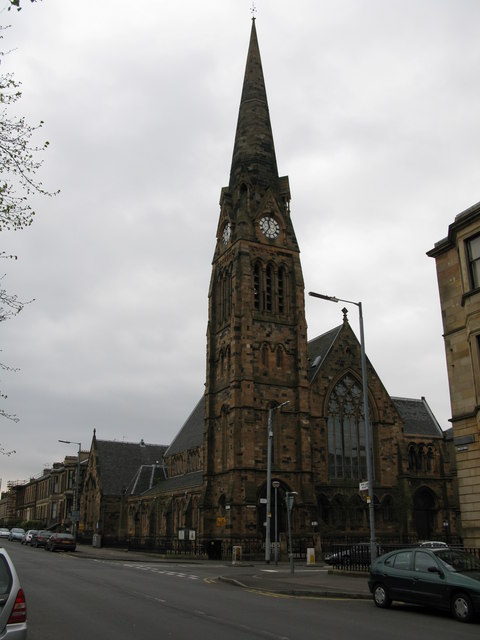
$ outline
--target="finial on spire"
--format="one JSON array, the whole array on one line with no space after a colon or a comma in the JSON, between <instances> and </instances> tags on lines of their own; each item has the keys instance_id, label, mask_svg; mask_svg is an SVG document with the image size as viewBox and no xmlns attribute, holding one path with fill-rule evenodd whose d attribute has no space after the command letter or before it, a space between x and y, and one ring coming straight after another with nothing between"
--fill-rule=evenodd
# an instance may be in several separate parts
<instances>
[{"instance_id":1,"label":"finial on spire","mask_svg":"<svg viewBox=\"0 0 480 640\"><path fill-rule=\"evenodd\" d=\"M256 17L255 15L257 11L257 9L254 1L252 1L251 9L250 9L252 16L252 21L255 21Z\"/></svg>"},{"instance_id":2,"label":"finial on spire","mask_svg":"<svg viewBox=\"0 0 480 640\"><path fill-rule=\"evenodd\" d=\"M344 323L348 323L348 317L347 319L348 310L345 306L342 310L343 315L343 319Z\"/></svg>"}]
</instances>

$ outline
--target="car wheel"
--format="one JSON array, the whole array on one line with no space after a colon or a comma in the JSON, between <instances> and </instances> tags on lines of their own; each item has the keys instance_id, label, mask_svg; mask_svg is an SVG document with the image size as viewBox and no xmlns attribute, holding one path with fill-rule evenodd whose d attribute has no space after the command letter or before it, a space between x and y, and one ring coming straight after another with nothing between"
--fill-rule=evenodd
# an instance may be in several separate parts
<instances>
[{"instance_id":1,"label":"car wheel","mask_svg":"<svg viewBox=\"0 0 480 640\"><path fill-rule=\"evenodd\" d=\"M380 608L388 608L391 604L391 599L388 592L387 588L381 583L377 583L374 588L373 594L375 605Z\"/></svg>"},{"instance_id":2,"label":"car wheel","mask_svg":"<svg viewBox=\"0 0 480 640\"><path fill-rule=\"evenodd\" d=\"M469 622L473 619L474 613L472 603L470 598L467 594L463 593L458 593L453 596L451 606L452 613L455 619L462 622Z\"/></svg>"}]
</instances>

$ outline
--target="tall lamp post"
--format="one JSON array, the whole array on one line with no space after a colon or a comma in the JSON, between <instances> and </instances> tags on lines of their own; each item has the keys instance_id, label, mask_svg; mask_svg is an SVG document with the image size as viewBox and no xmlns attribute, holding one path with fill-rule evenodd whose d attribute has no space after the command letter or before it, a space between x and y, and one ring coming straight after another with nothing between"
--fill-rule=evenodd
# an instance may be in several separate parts
<instances>
[{"instance_id":1,"label":"tall lamp post","mask_svg":"<svg viewBox=\"0 0 480 640\"><path fill-rule=\"evenodd\" d=\"M73 528L73 535L76 536L77 532L79 517L79 492L80 470L80 465L81 443L77 442L62 440L58 440L58 442L69 444L73 444L78 445L77 468L75 488L74 505L74 510L72 514Z\"/></svg>"},{"instance_id":2,"label":"tall lamp post","mask_svg":"<svg viewBox=\"0 0 480 640\"><path fill-rule=\"evenodd\" d=\"M293 507L294 499L298 492L286 492L285 497L287 509L288 532L289 542L290 571L293 575L294 571L294 561L292 544L291 521L291 512Z\"/></svg>"},{"instance_id":3,"label":"tall lamp post","mask_svg":"<svg viewBox=\"0 0 480 640\"><path fill-rule=\"evenodd\" d=\"M275 492L275 549L274 553L275 561L275 565L279 564L278 563L278 521L277 498L277 491L280 485L280 481L273 481L272 485L273 485Z\"/></svg>"},{"instance_id":4,"label":"tall lamp post","mask_svg":"<svg viewBox=\"0 0 480 640\"><path fill-rule=\"evenodd\" d=\"M267 489L266 520L265 554L265 560L268 565L270 563L271 553L271 472L272 445L273 437L273 412L290 403L286 401L269 409L268 422L267 470Z\"/></svg>"},{"instance_id":5,"label":"tall lamp post","mask_svg":"<svg viewBox=\"0 0 480 640\"><path fill-rule=\"evenodd\" d=\"M361 352L361 360L362 378L365 431L368 494L367 499L369 514L370 540L370 552L371 562L373 562L377 554L375 534L374 507L373 478L372 468L371 429L369 414L367 377L365 347L362 306L362 302L356 302L313 292L309 292L310 296L337 303L341 301L348 304L353 304L358 307L359 311L360 340Z\"/></svg>"}]
</instances>

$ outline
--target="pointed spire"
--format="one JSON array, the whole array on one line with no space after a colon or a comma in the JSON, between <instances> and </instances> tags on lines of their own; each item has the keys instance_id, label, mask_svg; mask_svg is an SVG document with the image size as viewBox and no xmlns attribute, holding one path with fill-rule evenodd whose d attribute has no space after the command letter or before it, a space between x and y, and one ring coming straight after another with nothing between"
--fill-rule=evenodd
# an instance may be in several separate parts
<instances>
[{"instance_id":1,"label":"pointed spire","mask_svg":"<svg viewBox=\"0 0 480 640\"><path fill-rule=\"evenodd\" d=\"M251 33L238 119L232 160L229 189L237 188L243 180L252 181L264 187L277 185L278 173L267 99L255 24L255 19L252 19Z\"/></svg>"}]
</instances>

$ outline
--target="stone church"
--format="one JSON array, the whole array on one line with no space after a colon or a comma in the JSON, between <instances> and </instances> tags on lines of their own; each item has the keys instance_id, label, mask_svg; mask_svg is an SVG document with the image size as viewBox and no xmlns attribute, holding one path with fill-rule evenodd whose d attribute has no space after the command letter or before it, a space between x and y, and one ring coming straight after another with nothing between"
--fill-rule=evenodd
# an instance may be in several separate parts
<instances>
[{"instance_id":1,"label":"stone church","mask_svg":"<svg viewBox=\"0 0 480 640\"><path fill-rule=\"evenodd\" d=\"M367 449L363 406L360 344L349 323L346 308L339 325L308 342L305 312L305 288L290 202L289 178L279 175L255 23L253 19L228 185L221 189L217 237L209 289L205 392L162 458L162 474L143 493L121 490L122 515L110 529L101 531L105 539L127 539L159 549L189 549L216 557L228 557L235 545L248 555L264 553L268 516L271 541L280 541L284 551L287 529L286 493L295 497L291 515L292 541L297 552L320 541L369 540L369 523L366 494L358 485L367 479ZM377 538L405 542L416 539L452 537L461 534L453 453L447 438L424 399L391 398L370 362L366 363L371 430L375 525ZM271 512L265 513L268 496Z\"/></svg>"}]
</instances>

